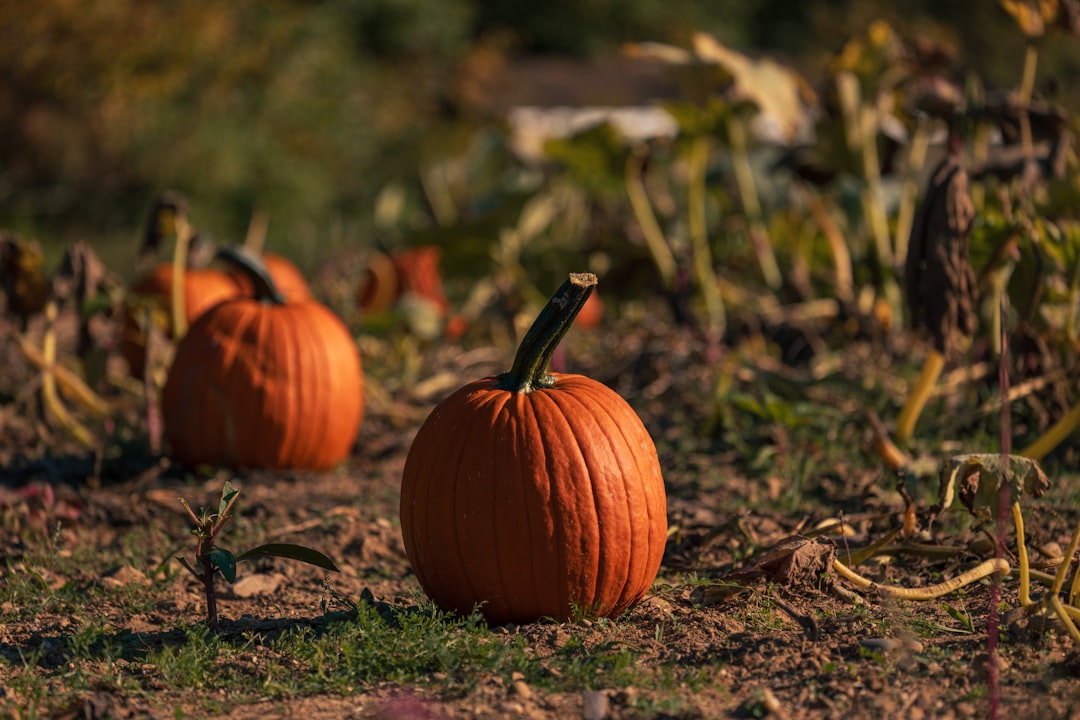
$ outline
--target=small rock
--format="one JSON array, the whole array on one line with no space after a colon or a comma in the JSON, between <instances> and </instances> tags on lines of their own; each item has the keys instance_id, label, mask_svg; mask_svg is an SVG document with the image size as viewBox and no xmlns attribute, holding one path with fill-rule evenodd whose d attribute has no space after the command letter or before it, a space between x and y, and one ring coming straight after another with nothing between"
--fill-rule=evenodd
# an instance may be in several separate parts
<instances>
[{"instance_id":1,"label":"small rock","mask_svg":"<svg viewBox=\"0 0 1080 720\"><path fill-rule=\"evenodd\" d=\"M528 684L519 679L513 681L511 689L514 694L524 700L528 700L532 695L532 691Z\"/></svg>"},{"instance_id":2,"label":"small rock","mask_svg":"<svg viewBox=\"0 0 1080 720\"><path fill-rule=\"evenodd\" d=\"M778 714L781 708L780 702L771 689L766 688L761 691L761 704L763 709L769 714L773 715Z\"/></svg>"},{"instance_id":3,"label":"small rock","mask_svg":"<svg viewBox=\"0 0 1080 720\"><path fill-rule=\"evenodd\" d=\"M585 691L583 694L583 720L604 720L607 716L609 712L609 698L606 691Z\"/></svg>"},{"instance_id":4,"label":"small rock","mask_svg":"<svg viewBox=\"0 0 1080 720\"><path fill-rule=\"evenodd\" d=\"M124 565L108 575L102 578L102 585L107 588L115 589L134 584L140 586L148 585L150 581L141 571L129 565Z\"/></svg>"},{"instance_id":5,"label":"small rock","mask_svg":"<svg viewBox=\"0 0 1080 720\"><path fill-rule=\"evenodd\" d=\"M865 638L860 641L860 646L870 651L882 654L887 654L901 647L902 643L900 641L890 638Z\"/></svg>"},{"instance_id":6,"label":"small rock","mask_svg":"<svg viewBox=\"0 0 1080 720\"><path fill-rule=\"evenodd\" d=\"M976 707L973 703L966 701L960 701L954 706L954 710L957 716L962 717L975 717L977 713Z\"/></svg>"},{"instance_id":7,"label":"small rock","mask_svg":"<svg viewBox=\"0 0 1080 720\"><path fill-rule=\"evenodd\" d=\"M265 574L261 573L246 576L240 579L235 583L225 588L221 595L222 597L235 599L256 597L269 595L277 591L285 577L279 573Z\"/></svg>"}]
</instances>

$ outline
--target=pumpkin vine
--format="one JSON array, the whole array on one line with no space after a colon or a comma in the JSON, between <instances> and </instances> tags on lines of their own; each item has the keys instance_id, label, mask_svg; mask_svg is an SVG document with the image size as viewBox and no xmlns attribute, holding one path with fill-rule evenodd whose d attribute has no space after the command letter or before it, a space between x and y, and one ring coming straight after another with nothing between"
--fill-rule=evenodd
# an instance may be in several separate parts
<instances>
[{"instance_id":1,"label":"pumpkin vine","mask_svg":"<svg viewBox=\"0 0 1080 720\"><path fill-rule=\"evenodd\" d=\"M548 373L553 354L587 300L597 282L596 274L589 273L570 273L568 278L552 297L529 329L519 347L510 370L499 375L499 388L520 393L528 393L538 388L549 387L555 383L555 377Z\"/></svg>"},{"instance_id":2,"label":"pumpkin vine","mask_svg":"<svg viewBox=\"0 0 1080 720\"><path fill-rule=\"evenodd\" d=\"M278 288L265 263L262 259L242 249L226 246L217 250L216 257L238 270L252 282L253 296L256 300L276 305L282 305L286 304L286 299Z\"/></svg>"}]
</instances>

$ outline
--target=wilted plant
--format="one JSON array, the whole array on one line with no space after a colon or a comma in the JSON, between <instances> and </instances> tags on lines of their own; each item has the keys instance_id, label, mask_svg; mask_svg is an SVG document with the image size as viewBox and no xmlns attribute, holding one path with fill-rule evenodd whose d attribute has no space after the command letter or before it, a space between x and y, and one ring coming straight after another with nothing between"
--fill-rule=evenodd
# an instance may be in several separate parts
<instances>
[{"instance_id":1,"label":"wilted plant","mask_svg":"<svg viewBox=\"0 0 1080 720\"><path fill-rule=\"evenodd\" d=\"M213 512L208 508L202 510L201 515L196 515L186 500L181 497L180 501L193 524L192 534L196 537L195 566L182 557L176 558L189 572L203 584L207 605L207 618L210 631L217 631L218 625L217 600L214 582L215 576L219 571L227 582L232 583L236 581L237 566L239 562L270 556L292 559L336 572L338 568L329 557L313 549L289 543L276 543L264 544L248 550L238 555L217 545L218 538L232 517L232 511L240 491L227 480L223 485L217 511Z\"/></svg>"}]
</instances>

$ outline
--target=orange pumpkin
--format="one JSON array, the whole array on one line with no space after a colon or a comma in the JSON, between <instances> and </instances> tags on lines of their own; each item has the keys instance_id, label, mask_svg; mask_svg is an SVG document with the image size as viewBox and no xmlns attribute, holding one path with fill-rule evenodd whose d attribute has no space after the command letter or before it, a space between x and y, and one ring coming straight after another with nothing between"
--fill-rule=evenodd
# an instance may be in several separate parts
<instances>
[{"instance_id":1,"label":"orange pumpkin","mask_svg":"<svg viewBox=\"0 0 1080 720\"><path fill-rule=\"evenodd\" d=\"M491 624L523 623L547 616L566 621L577 609L601 616L616 616L645 596L658 571L667 538L666 495L655 446L638 416L620 396L603 384L577 374L548 374L550 357L597 282L593 274L573 274L543 310L524 339L509 372L475 381L458 390L435 408L417 434L407 457L402 481L400 515L404 544L411 564L424 590L444 609L468 614L477 606Z\"/></svg>"},{"instance_id":2,"label":"orange pumpkin","mask_svg":"<svg viewBox=\"0 0 1080 720\"><path fill-rule=\"evenodd\" d=\"M122 356L126 359L132 376L142 378L145 370L146 348L143 326L148 303L152 317L170 339L174 337L171 314L173 269L171 263L161 263L154 268L131 288L124 318L120 348ZM189 325L208 308L225 299L241 295L250 296L254 293L251 281L240 270L230 269L226 272L215 268L189 269L184 274L185 317ZM292 262L282 256L266 253L263 259L280 292L289 300L308 299L312 297L309 285L301 272Z\"/></svg>"},{"instance_id":3,"label":"orange pumpkin","mask_svg":"<svg viewBox=\"0 0 1080 720\"><path fill-rule=\"evenodd\" d=\"M599 293L593 292L583 306L576 320L576 325L580 328L587 330L592 330L598 327L603 319L604 311L604 306Z\"/></svg>"},{"instance_id":4,"label":"orange pumpkin","mask_svg":"<svg viewBox=\"0 0 1080 720\"><path fill-rule=\"evenodd\" d=\"M165 435L175 459L185 466L218 465L234 468L266 468L329 469L343 460L351 449L363 416L363 378L360 358L354 340L342 321L329 309L314 300L288 301L278 290L264 264L240 251L225 247L217 255L247 273L252 283L254 297L235 297L219 303L198 317L178 345L161 398Z\"/></svg>"},{"instance_id":5,"label":"orange pumpkin","mask_svg":"<svg viewBox=\"0 0 1080 720\"><path fill-rule=\"evenodd\" d=\"M440 267L441 249L433 245L423 245L411 249L395 251L386 256L376 251L371 253L356 295L358 307L369 312L382 312L388 310L404 296L411 295L434 305L440 316L445 316L450 306L444 290Z\"/></svg>"},{"instance_id":6,"label":"orange pumpkin","mask_svg":"<svg viewBox=\"0 0 1080 720\"><path fill-rule=\"evenodd\" d=\"M143 326L146 320L145 313L149 309L152 321L160 324L169 339L174 336L171 309L173 268L171 263L162 263L153 268L149 273L132 286L126 303L120 343L121 354L126 359L132 376L142 378L145 371L146 343ZM236 296L239 291L235 281L227 274L217 269L208 268L204 269L187 269L184 274L184 314L189 325L208 308L228 298Z\"/></svg>"}]
</instances>

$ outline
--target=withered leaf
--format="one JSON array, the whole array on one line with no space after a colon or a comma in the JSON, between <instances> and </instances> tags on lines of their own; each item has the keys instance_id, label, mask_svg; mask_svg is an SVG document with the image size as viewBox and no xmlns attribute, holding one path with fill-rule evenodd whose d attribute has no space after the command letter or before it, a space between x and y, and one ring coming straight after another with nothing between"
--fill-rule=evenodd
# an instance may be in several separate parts
<instances>
[{"instance_id":1,"label":"withered leaf","mask_svg":"<svg viewBox=\"0 0 1080 720\"><path fill-rule=\"evenodd\" d=\"M1019 501L1023 496L1040 497L1049 489L1049 480L1036 460L1018 455L1003 456L995 453L956 455L946 463L940 474L939 500L938 511L948 509L957 497L970 513L978 517L988 517L996 513L999 491L1005 484L1009 487L1012 501Z\"/></svg>"},{"instance_id":2,"label":"withered leaf","mask_svg":"<svg viewBox=\"0 0 1080 720\"><path fill-rule=\"evenodd\" d=\"M143 240L136 257L136 264L140 267L160 253L167 238L175 235L175 225L177 216L186 215L187 209L187 200L181 193L174 191L166 191L159 196L151 208L144 233Z\"/></svg>"},{"instance_id":3,"label":"withered leaf","mask_svg":"<svg viewBox=\"0 0 1080 720\"><path fill-rule=\"evenodd\" d=\"M831 568L835 555L835 545L826 538L813 539L799 536L783 539L771 548L755 556L751 565L731 572L724 576L723 581L745 585L765 581L788 587L796 587L805 586L816 587L819 576Z\"/></svg>"},{"instance_id":4,"label":"withered leaf","mask_svg":"<svg viewBox=\"0 0 1080 720\"><path fill-rule=\"evenodd\" d=\"M61 264L51 279L51 293L59 304L73 302L78 311L79 329L77 353L82 357L88 352L92 344L90 329L90 317L83 311L106 287L111 280L106 267L85 241L75 241L70 243Z\"/></svg>"},{"instance_id":5,"label":"withered leaf","mask_svg":"<svg viewBox=\"0 0 1080 720\"><path fill-rule=\"evenodd\" d=\"M4 297L4 313L16 319L19 323L21 329L25 330L30 317L42 311L48 299L49 287L44 272L44 255L40 244L35 240L27 240L13 233L0 232L0 289Z\"/></svg>"},{"instance_id":6,"label":"withered leaf","mask_svg":"<svg viewBox=\"0 0 1080 720\"><path fill-rule=\"evenodd\" d=\"M953 350L954 333L969 334L974 330L974 304L975 278L968 254L970 234L975 213L969 190L968 174L957 156L951 153L934 171L925 196L918 206L911 232L905 270L906 299L914 328L925 327L930 333L936 350L946 356Z\"/></svg>"}]
</instances>

